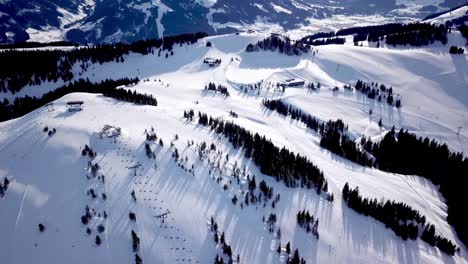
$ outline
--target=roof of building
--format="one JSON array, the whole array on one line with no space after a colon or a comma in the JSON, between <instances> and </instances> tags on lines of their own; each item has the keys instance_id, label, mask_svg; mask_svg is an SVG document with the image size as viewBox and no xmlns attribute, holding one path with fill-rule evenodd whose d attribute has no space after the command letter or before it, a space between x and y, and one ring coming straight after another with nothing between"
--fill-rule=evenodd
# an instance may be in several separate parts
<instances>
[{"instance_id":1,"label":"roof of building","mask_svg":"<svg viewBox=\"0 0 468 264\"><path fill-rule=\"evenodd\" d=\"M82 101L69 101L68 100L67 105L81 105L85 103Z\"/></svg>"}]
</instances>

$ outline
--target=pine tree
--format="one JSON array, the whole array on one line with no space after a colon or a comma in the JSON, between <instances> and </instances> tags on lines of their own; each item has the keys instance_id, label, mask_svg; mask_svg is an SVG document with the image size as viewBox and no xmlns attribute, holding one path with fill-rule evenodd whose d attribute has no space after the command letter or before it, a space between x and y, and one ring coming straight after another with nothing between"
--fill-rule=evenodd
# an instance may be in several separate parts
<instances>
[{"instance_id":1,"label":"pine tree","mask_svg":"<svg viewBox=\"0 0 468 264\"><path fill-rule=\"evenodd\" d=\"M129 219L132 221L136 222L136 217L135 213L131 212L129 212Z\"/></svg>"},{"instance_id":2,"label":"pine tree","mask_svg":"<svg viewBox=\"0 0 468 264\"><path fill-rule=\"evenodd\" d=\"M142 264L143 261L142 261L141 257L137 254L135 254L135 264Z\"/></svg>"},{"instance_id":3,"label":"pine tree","mask_svg":"<svg viewBox=\"0 0 468 264\"><path fill-rule=\"evenodd\" d=\"M95 238L95 243L98 247L101 243L101 239L98 234Z\"/></svg>"},{"instance_id":4,"label":"pine tree","mask_svg":"<svg viewBox=\"0 0 468 264\"><path fill-rule=\"evenodd\" d=\"M224 245L225 243L225 237L224 232L223 232L220 239L220 243Z\"/></svg>"},{"instance_id":5,"label":"pine tree","mask_svg":"<svg viewBox=\"0 0 468 264\"><path fill-rule=\"evenodd\" d=\"M293 257L289 263L292 264L300 264L300 258L299 253L297 248L294 253Z\"/></svg>"}]
</instances>

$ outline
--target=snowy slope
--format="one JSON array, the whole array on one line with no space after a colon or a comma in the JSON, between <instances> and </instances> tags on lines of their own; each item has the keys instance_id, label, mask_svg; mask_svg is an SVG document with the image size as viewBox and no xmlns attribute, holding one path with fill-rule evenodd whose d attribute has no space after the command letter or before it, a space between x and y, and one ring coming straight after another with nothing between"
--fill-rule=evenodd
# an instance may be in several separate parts
<instances>
[{"instance_id":1,"label":"snowy slope","mask_svg":"<svg viewBox=\"0 0 468 264\"><path fill-rule=\"evenodd\" d=\"M155 95L159 103L157 107L136 105L119 102L99 95L71 94L56 101L54 112L41 107L23 117L0 124L0 180L7 176L12 182L5 197L0 200L0 235L3 239L1 243L0 258L10 263L132 263L130 232L133 228L140 236L142 245L140 253L145 263L212 263L217 252L207 222L213 215L236 255L240 255L242 263L284 263L285 255L279 257L276 251L279 241L268 232L261 219L272 211L278 214L282 246L288 241L311 263L467 263L468 253L445 220L447 213L444 201L434 184L420 177L394 174L357 166L320 148L318 135L305 129L303 125L266 110L261 104L262 98L280 98L323 120L342 118L356 138L364 134L377 139L393 126L406 128L419 135L429 136L448 143L453 150L466 151L468 144L468 90L467 56L450 56L444 46L414 49L376 48L332 45L318 48L316 56L289 57L270 52L244 53L245 45L265 37L258 33L209 37L192 46L177 47L168 59L160 59L155 55L128 55L124 64L108 63L92 67L81 76L95 81L111 77L138 76L142 81L131 89ZM227 119L269 138L276 144L306 156L324 172L330 191L335 194L335 203L329 203L312 191L304 189L289 189L260 172L224 139L204 128L182 118L183 110L192 109ZM362 195L405 202L426 216L441 234L459 245L462 252L451 258L420 240L404 241L381 223L356 213L342 202L340 192L346 182L359 187ZM236 162L259 180L264 179L282 197L275 209L252 206L241 208L232 204L230 199L247 187L237 184L229 172ZM388 84L403 97L403 108L397 110L371 100L355 92L332 92L329 88L353 83L358 79ZM208 172L210 168L207 162L199 160L195 146L187 147L187 141L213 143L231 158L224 166L223 183L216 183ZM322 83L322 90L312 93L302 88L288 88L284 94L266 88L258 95L239 92L241 85L263 82L276 82L288 78L299 78ZM87 143L99 154L96 158L106 178L105 184L85 178L88 158L81 156L81 150ZM305 208L320 218L319 241L307 234L296 224L296 212ZM144 131L152 127L164 143L164 147L153 145L157 160L150 160L145 156ZM94 233L88 237L80 220L86 204L100 213L105 209L109 218L94 217L90 224ZM100 139L97 133L106 124L122 127L122 136L116 139ZM227 85L231 96L227 98L204 92L203 87L209 82ZM182 157L187 157L186 167L195 166L193 175L178 167L170 155L175 147ZM66 112L65 103L71 100L82 100L86 103L83 112ZM101 247L94 246L96 226L101 223L106 226ZM30 87L20 92L40 94L57 86L49 83L39 87ZM222 58L222 64L215 69L201 63L205 57ZM108 199L91 199L85 192L90 188L106 193ZM164 224L154 217L168 210L171 214ZM56 128L57 133L51 137L42 131L45 126ZM138 163L142 164L135 177L128 167ZM136 212L137 223L128 220L128 211ZM36 228L39 223L45 223L46 231L40 234ZM130 195L131 190L135 190L138 200L135 204ZM228 114L232 110L240 116L234 119ZM212 41L213 47L207 48L204 41ZM384 129L376 124L382 117ZM456 131L458 126L463 127L458 137ZM221 187L230 181L227 191Z\"/></svg>"},{"instance_id":2,"label":"snowy slope","mask_svg":"<svg viewBox=\"0 0 468 264\"><path fill-rule=\"evenodd\" d=\"M442 14L436 17L425 20L423 21L430 23L437 23L442 24L448 22L446 21L451 21L455 19L460 18L464 16L468 15L468 5L466 5L461 7Z\"/></svg>"}]
</instances>

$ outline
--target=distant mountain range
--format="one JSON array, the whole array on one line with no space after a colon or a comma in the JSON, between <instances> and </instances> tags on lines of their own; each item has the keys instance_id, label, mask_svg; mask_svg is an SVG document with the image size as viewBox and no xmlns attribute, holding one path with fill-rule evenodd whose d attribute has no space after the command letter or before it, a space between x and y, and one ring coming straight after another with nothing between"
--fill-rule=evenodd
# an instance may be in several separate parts
<instances>
[{"instance_id":1,"label":"distant mountain range","mask_svg":"<svg viewBox=\"0 0 468 264\"><path fill-rule=\"evenodd\" d=\"M467 3L466 0L391 0L387 1L375 0L268 0L243 1L235 0L81 0L0 0L0 43L14 42L31 40L36 41L44 41L66 40L83 43L94 43L136 40L189 32L202 31L212 34L236 31L258 23L273 24L287 30L307 25L310 18L323 19L337 15L358 16L379 15L385 17L408 18L423 18L433 13L443 11Z\"/></svg>"}]
</instances>

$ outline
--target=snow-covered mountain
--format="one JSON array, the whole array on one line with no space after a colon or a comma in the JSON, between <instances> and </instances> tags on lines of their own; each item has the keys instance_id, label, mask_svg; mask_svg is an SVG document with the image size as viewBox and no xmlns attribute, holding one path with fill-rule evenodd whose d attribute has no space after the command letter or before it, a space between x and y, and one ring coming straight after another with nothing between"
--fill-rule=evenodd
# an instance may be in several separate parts
<instances>
[{"instance_id":1,"label":"snow-covered mountain","mask_svg":"<svg viewBox=\"0 0 468 264\"><path fill-rule=\"evenodd\" d=\"M235 263L286 263L286 243L290 241L292 251L298 248L301 256L309 263L468 263L468 252L447 220L447 207L438 187L427 179L414 175L404 175L362 166L336 155L320 146L320 135L300 122L268 110L262 104L263 99L278 99L324 121L340 119L349 125L348 132L357 142L363 134L377 141L394 126L448 144L449 150L466 152L468 145L468 55L450 55L447 45L464 46L465 39L454 29L448 36L448 45L438 43L424 47L396 47L364 42L358 47L349 40L346 44L314 47L313 52L296 56L289 56L270 51L246 52L246 46L270 36L260 32L218 35L204 38L192 45L175 45L172 56L163 56L170 51L145 55L129 53L123 62L94 63L83 69L78 64L73 67L75 77L97 82L108 78L137 77L142 81L125 89L151 94L158 100L158 106L138 105L120 101L98 94L72 93L19 118L0 123L0 184L7 178L10 183L0 202L0 259L5 263L135 263L131 232L135 232L139 238L136 253L146 263L212 263L216 255L224 255L220 244L214 242L215 232L210 226L211 216L217 223L217 236L231 246ZM273 144L306 157L321 169L336 200L331 203L321 194L304 187L292 188L261 172L252 159L246 158L243 148L236 148L224 137L199 124L198 111L234 123L271 140ZM452 257L421 240L403 240L381 222L350 209L340 194L346 182L366 197L402 202L422 213L441 235L456 243L461 249ZM363 95L356 90L344 90L343 85L354 84L358 79L389 85L403 100L403 108L397 108ZM243 201L253 175L258 184L263 181L272 188L273 197L281 196L275 204ZM63 84L62 80L24 87L18 94L0 93L0 100L34 95L39 96ZM297 211L308 210L318 221L318 239L297 225ZM298 79L321 85L321 89L311 90L304 86L281 89L275 83ZM225 86L230 95L226 96L203 89L211 82ZM83 111L68 112L69 103L82 101ZM208 66L205 58L220 59L220 65ZM273 212L276 216L271 234L267 221ZM184 117L183 112L192 109L196 114L193 120ZM206 1L196 5L213 7L220 3ZM96 155L89 155L84 146L89 146ZM155 158L148 157L147 143ZM136 221L130 220L130 213L135 213ZM155 142L146 136L158 136ZM39 223L46 229L40 233ZM95 245L98 234L100 245Z\"/></svg>"},{"instance_id":2,"label":"snow-covered mountain","mask_svg":"<svg viewBox=\"0 0 468 264\"><path fill-rule=\"evenodd\" d=\"M262 0L250 1L226 0L122 0L118 1L104 0L67 0L55 1L33 0L1 0L0 5L0 43L30 40L36 41L67 40L84 43L89 42L103 42L126 41L158 37L169 34L175 34L199 31L210 33L224 33L236 31L250 26L281 29L292 29L317 24L316 19L325 20L332 24L337 20L342 23L343 16L354 16L359 21L367 24L388 21L410 20L414 18L422 18L432 13L442 11L466 3L464 0L420 0L414 1L396 0L388 1L366 0L342 0L338 1L322 0L278 0L272 1ZM357 23L354 19L349 23Z\"/></svg>"}]
</instances>

